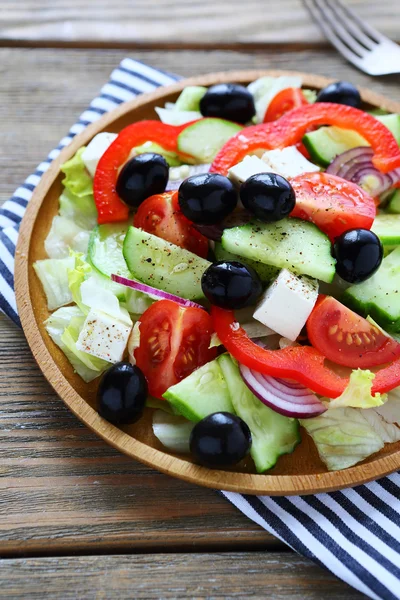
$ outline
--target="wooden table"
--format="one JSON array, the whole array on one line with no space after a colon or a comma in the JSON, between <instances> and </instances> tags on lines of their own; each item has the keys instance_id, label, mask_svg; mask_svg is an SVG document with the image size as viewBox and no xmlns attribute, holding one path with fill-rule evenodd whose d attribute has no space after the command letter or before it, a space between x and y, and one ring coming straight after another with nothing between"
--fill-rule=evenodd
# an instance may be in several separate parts
<instances>
[{"instance_id":1,"label":"wooden table","mask_svg":"<svg viewBox=\"0 0 400 600\"><path fill-rule=\"evenodd\" d=\"M147 468L115 452L82 426L58 399L37 368L21 332L4 318L0 318L0 598L110 599L129 598L250 598L343 600L364 597L325 571L289 551L284 545L247 519L215 492L179 482ZM0 0L0 132L0 198L2 202L59 140L124 56L132 56L155 66L186 75L241 68L283 68L310 71L366 85L400 101L398 77L372 79L357 72L328 47L298 0L230 0L175 0L112 0ZM347 1L391 38L399 37L400 5L390 0Z\"/></svg>"}]
</instances>

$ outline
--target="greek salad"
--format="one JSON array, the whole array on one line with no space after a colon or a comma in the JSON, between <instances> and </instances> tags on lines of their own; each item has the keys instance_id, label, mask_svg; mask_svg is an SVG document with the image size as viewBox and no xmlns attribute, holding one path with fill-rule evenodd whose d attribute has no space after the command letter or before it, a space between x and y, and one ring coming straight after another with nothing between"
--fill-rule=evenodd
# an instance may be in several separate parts
<instances>
[{"instance_id":1,"label":"greek salad","mask_svg":"<svg viewBox=\"0 0 400 600\"><path fill-rule=\"evenodd\" d=\"M50 313L44 327L85 383L96 385L99 415L118 426L136 422L147 406L153 409L153 433L170 452L191 454L196 463L213 468L230 468L250 454L258 474L271 469L282 454L291 453L304 436L311 436L328 471L351 467L400 437L400 116L366 106L354 85L340 80L319 91L303 89L300 76L262 77L247 87L233 83L185 88L175 102L155 109L158 118L133 123L118 133L102 132L63 165L63 192L44 245L48 257L33 264L42 285Z\"/></svg>"}]
</instances>

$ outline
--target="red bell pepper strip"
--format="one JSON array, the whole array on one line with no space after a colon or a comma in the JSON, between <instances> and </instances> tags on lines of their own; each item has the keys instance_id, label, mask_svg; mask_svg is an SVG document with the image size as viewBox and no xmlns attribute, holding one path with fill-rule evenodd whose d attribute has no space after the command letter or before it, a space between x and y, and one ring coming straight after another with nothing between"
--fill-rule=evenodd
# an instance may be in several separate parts
<instances>
[{"instance_id":1,"label":"red bell pepper strip","mask_svg":"<svg viewBox=\"0 0 400 600\"><path fill-rule=\"evenodd\" d=\"M371 115L361 110L348 106L330 103L314 103L294 109L276 121L249 127L233 136L223 147L217 155L209 171L226 174L230 168L242 160L246 154L253 153L259 149L267 149L282 148L296 144L301 141L304 135L310 127L320 125L333 125L343 128L354 130L366 139L374 151L373 162L376 168L383 172L387 172L400 166L400 152L397 142L391 132L380 122Z\"/></svg>"},{"instance_id":2,"label":"red bell pepper strip","mask_svg":"<svg viewBox=\"0 0 400 600\"><path fill-rule=\"evenodd\" d=\"M98 224L127 220L129 213L129 208L121 200L117 194L116 190L119 168L126 162L132 149L148 141L155 142L167 150L178 153L177 142L178 135L193 122L178 126L168 125L158 121L147 120L134 123L123 129L115 140L101 157L96 170L93 184L94 198L98 214Z\"/></svg>"},{"instance_id":3,"label":"red bell pepper strip","mask_svg":"<svg viewBox=\"0 0 400 600\"><path fill-rule=\"evenodd\" d=\"M278 350L271 350L262 348L252 341L235 320L234 312L212 306L211 313L214 329L222 343L231 355L240 363L258 372L272 376L292 379L306 386L316 393L331 398L336 398L343 393L349 382L349 376L341 376L331 368L325 365L325 357L313 347L307 346L293 346ZM377 372L374 380L372 389L373 393L389 391L400 384L400 359L397 360Z\"/></svg>"}]
</instances>

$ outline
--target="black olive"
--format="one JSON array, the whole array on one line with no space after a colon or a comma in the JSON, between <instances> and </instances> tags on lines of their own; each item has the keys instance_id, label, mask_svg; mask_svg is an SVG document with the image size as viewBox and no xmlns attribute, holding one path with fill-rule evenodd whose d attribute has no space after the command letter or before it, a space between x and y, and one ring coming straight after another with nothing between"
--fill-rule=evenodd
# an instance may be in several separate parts
<instances>
[{"instance_id":1,"label":"black olive","mask_svg":"<svg viewBox=\"0 0 400 600\"><path fill-rule=\"evenodd\" d=\"M359 109L361 105L361 97L357 88L351 83L344 81L337 81L339 82L331 83L320 91L317 96L317 102L329 102L351 106Z\"/></svg>"},{"instance_id":2,"label":"black olive","mask_svg":"<svg viewBox=\"0 0 400 600\"><path fill-rule=\"evenodd\" d=\"M111 366L103 375L100 382L97 393L97 397L98 411L101 416L113 424L129 424L135 422L141 417L146 401L148 389L146 380L141 370L127 362L120 362Z\"/></svg>"},{"instance_id":3,"label":"black olive","mask_svg":"<svg viewBox=\"0 0 400 600\"><path fill-rule=\"evenodd\" d=\"M197 224L206 225L217 224L230 214L236 207L238 196L235 186L227 177L216 173L206 173L192 176L183 181L179 188L178 195L179 206L183 214L191 221Z\"/></svg>"},{"instance_id":4,"label":"black olive","mask_svg":"<svg viewBox=\"0 0 400 600\"><path fill-rule=\"evenodd\" d=\"M190 436L190 450L196 460L202 465L213 468L229 467L237 463L247 455L250 449L252 441L250 429L246 423L239 417L227 412L217 412L206 417L196 424L193 429Z\"/></svg>"},{"instance_id":5,"label":"black olive","mask_svg":"<svg viewBox=\"0 0 400 600\"><path fill-rule=\"evenodd\" d=\"M236 261L220 261L212 264L203 274L201 282L203 292L210 303L225 309L239 309L254 304L262 292L262 284L260 278L253 268Z\"/></svg>"},{"instance_id":6,"label":"black olive","mask_svg":"<svg viewBox=\"0 0 400 600\"><path fill-rule=\"evenodd\" d=\"M245 123L251 120L255 113L255 107L252 94L243 86L237 84L227 83L222 83L210 87L200 101L200 110L202 115L208 117L213 117L225 119L239 123Z\"/></svg>"},{"instance_id":7,"label":"black olive","mask_svg":"<svg viewBox=\"0 0 400 600\"><path fill-rule=\"evenodd\" d=\"M162 155L154 153L144 153L136 156L127 162L122 168L118 176L116 187L117 194L129 207L137 207L147 198L155 194L161 193L165 191L169 176L169 169L167 161Z\"/></svg>"},{"instance_id":8,"label":"black olive","mask_svg":"<svg viewBox=\"0 0 400 600\"><path fill-rule=\"evenodd\" d=\"M240 198L245 208L263 222L269 222L278 221L289 215L294 208L296 200L294 191L290 183L283 177L277 174L271 173L259 173L248 178L240 187Z\"/></svg>"},{"instance_id":9,"label":"black olive","mask_svg":"<svg viewBox=\"0 0 400 600\"><path fill-rule=\"evenodd\" d=\"M335 239L333 250L333 254L337 261L336 270L339 276L344 280L350 283L361 283L373 275L377 270L381 264L383 256L383 248L381 242L374 232L360 228L355 228L345 232Z\"/></svg>"}]
</instances>

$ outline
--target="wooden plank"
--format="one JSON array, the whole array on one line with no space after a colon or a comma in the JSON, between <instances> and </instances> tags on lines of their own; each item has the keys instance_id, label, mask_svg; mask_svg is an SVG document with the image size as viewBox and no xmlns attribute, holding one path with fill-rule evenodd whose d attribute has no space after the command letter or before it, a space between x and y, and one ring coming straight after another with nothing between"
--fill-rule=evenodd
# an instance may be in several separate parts
<instances>
[{"instance_id":1,"label":"wooden plank","mask_svg":"<svg viewBox=\"0 0 400 600\"><path fill-rule=\"evenodd\" d=\"M240 598L286 600L359 600L367 598L319 567L291 553L255 553L197 554L188 555L176 554L159 554L127 556L101 556L4 560L0 561L1 571L0 598L40 600L44 598L55 600L75 600L80 597L89 600L122 600L128 598L142 599L229 598Z\"/></svg>"},{"instance_id":2,"label":"wooden plank","mask_svg":"<svg viewBox=\"0 0 400 600\"><path fill-rule=\"evenodd\" d=\"M182 483L143 466L116 452L79 423L54 393L41 374L32 357L22 333L2 316L0 322L0 555L102 551L119 552L144 550L159 551L169 549L191 551L202 549L247 548L266 548L280 543L245 517L215 492Z\"/></svg>"},{"instance_id":3,"label":"wooden plank","mask_svg":"<svg viewBox=\"0 0 400 600\"><path fill-rule=\"evenodd\" d=\"M268 2L232 0L228 4L222 0L190 0L141 0L133 3L129 0L118 0L92 3L83 0L2 0L0 39L3 43L13 40L18 41L83 44L92 42L115 45L151 44L158 45L162 43L191 45L240 44L294 43L320 44L324 38L300 0L272 0ZM372 0L346 0L346 4L354 8L360 16L392 38L399 39L398 21L400 16L400 5L392 0L382 0L378 4Z\"/></svg>"},{"instance_id":4,"label":"wooden plank","mask_svg":"<svg viewBox=\"0 0 400 600\"><path fill-rule=\"evenodd\" d=\"M0 64L5 65L0 93L0 117L2 125L2 143L0 147L0 165L2 176L0 180L0 203L2 203L58 142L107 79L111 71L127 54L152 65L187 76L214 71L253 68L296 69L349 80L385 94L394 99L400 99L397 76L373 79L355 70L333 51L326 49L317 53L306 49L293 52L277 50L250 52L224 51L138 51L110 50L12 49L0 48Z\"/></svg>"}]
</instances>

